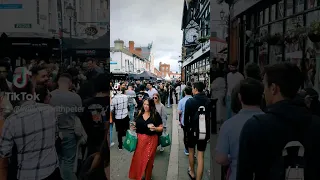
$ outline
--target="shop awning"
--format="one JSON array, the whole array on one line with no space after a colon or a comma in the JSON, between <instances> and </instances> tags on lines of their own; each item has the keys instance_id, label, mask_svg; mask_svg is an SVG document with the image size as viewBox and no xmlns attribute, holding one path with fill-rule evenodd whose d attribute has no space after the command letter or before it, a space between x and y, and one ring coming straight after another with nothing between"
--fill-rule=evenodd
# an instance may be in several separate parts
<instances>
[{"instance_id":1,"label":"shop awning","mask_svg":"<svg viewBox=\"0 0 320 180\"><path fill-rule=\"evenodd\" d=\"M76 47L76 49L109 49L110 43L110 37L109 33L107 33L97 39L93 40L92 41L87 43L88 44L81 45Z\"/></svg>"}]
</instances>

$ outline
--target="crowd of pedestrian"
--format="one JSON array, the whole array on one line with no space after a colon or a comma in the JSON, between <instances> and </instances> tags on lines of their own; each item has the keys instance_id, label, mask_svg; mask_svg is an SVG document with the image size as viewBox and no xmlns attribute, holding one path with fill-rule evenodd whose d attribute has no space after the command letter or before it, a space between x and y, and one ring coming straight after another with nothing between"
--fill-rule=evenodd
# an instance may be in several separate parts
<instances>
[{"instance_id":1,"label":"crowd of pedestrian","mask_svg":"<svg viewBox=\"0 0 320 180\"><path fill-rule=\"evenodd\" d=\"M40 60L29 60L22 66L13 68L6 59L0 60L0 89L1 93L0 104L0 180L28 180L60 180L92 179L105 180L109 175L108 168L110 161L108 137L109 125L107 114L109 114L109 91L108 78L103 69L94 58L88 58L85 63L73 62L67 67L52 60L47 62Z\"/></svg>"},{"instance_id":2,"label":"crowd of pedestrian","mask_svg":"<svg viewBox=\"0 0 320 180\"><path fill-rule=\"evenodd\" d=\"M144 179L151 180L153 165L157 150L163 152L166 147L161 147L159 140L159 136L167 131L169 125L167 122L167 108L171 108L173 104L179 103L179 119L182 127L192 127L192 124L184 124L183 114L185 114L185 106L189 113L186 113L186 118L190 119L202 104L207 105L208 100L207 96L204 92L204 83L194 83L193 90L189 82L186 86L182 81L172 82L132 81L124 81L120 82L114 82L110 83L111 95L112 93L111 105L112 119L110 120L111 128L114 122L116 127L118 143L117 144L120 151L123 149L123 139L128 130L134 130L137 134L138 141L137 146L133 155L131 165L129 171L129 179ZM204 159L203 154L209 137L208 132L205 140L198 141L196 137L191 138L191 132L189 132L190 142L188 147L186 143L186 153L191 153L193 158L195 153L194 149L197 144L202 145L198 149L198 163L203 163ZM194 177L194 162L191 162L190 175ZM198 170L199 172L204 170L199 165ZM188 98L192 98L193 102L186 101ZM111 142L110 145L113 146L116 142ZM112 140L112 129L110 135ZM193 121L188 120L188 122L193 123ZM187 128L183 128L186 130L187 133Z\"/></svg>"},{"instance_id":3,"label":"crowd of pedestrian","mask_svg":"<svg viewBox=\"0 0 320 180\"><path fill-rule=\"evenodd\" d=\"M267 65L261 73L259 66L255 64L248 64L245 69L244 78L236 69L236 63L230 66L230 72L227 77L227 81L223 81L222 75L218 76L212 86L215 99L218 99L217 109L217 120L224 121L219 132L215 158L216 162L227 168L226 175L226 179L231 180L243 180L254 179L258 180L295 179L306 179L313 180L320 179L319 165L320 155L319 156L320 144L318 140L320 135L319 130L320 126L319 107L319 96L316 90L311 87L302 87L304 79L302 74L298 66L288 63ZM224 104L224 94L226 94L226 110L222 111Z\"/></svg>"}]
</instances>

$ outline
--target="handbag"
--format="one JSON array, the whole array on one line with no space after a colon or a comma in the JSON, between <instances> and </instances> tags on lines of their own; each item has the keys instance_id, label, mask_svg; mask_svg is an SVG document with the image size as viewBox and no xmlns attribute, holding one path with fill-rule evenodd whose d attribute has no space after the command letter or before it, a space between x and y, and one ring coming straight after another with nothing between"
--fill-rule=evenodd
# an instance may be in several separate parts
<instances>
[{"instance_id":1,"label":"handbag","mask_svg":"<svg viewBox=\"0 0 320 180\"><path fill-rule=\"evenodd\" d=\"M138 140L137 135L135 131L127 130L126 135L125 141L123 143L123 148L130 152L132 152L136 150L137 142Z\"/></svg>"},{"instance_id":2,"label":"handbag","mask_svg":"<svg viewBox=\"0 0 320 180\"><path fill-rule=\"evenodd\" d=\"M160 143L161 147L166 147L171 145L171 141L170 137L168 133L164 132L160 137Z\"/></svg>"}]
</instances>

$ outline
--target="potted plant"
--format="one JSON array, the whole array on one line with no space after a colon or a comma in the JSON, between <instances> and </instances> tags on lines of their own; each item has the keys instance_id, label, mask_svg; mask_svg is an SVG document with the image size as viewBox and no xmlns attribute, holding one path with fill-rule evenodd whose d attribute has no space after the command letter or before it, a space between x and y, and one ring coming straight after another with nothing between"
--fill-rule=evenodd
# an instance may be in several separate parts
<instances>
[{"instance_id":1,"label":"potted plant","mask_svg":"<svg viewBox=\"0 0 320 180\"><path fill-rule=\"evenodd\" d=\"M315 42L320 42L320 22L316 22L316 21L312 23L311 22L310 29L308 35L309 38L312 42L317 43Z\"/></svg>"},{"instance_id":2,"label":"potted plant","mask_svg":"<svg viewBox=\"0 0 320 180\"><path fill-rule=\"evenodd\" d=\"M263 42L267 42L266 41L265 35L261 34L259 35L261 36L256 36L256 38L254 40L254 45L257 46L261 46L265 43Z\"/></svg>"},{"instance_id":3,"label":"potted plant","mask_svg":"<svg viewBox=\"0 0 320 180\"><path fill-rule=\"evenodd\" d=\"M281 34L279 33L274 33L276 34L268 35L267 34L266 41L269 45L281 45L283 42L283 38Z\"/></svg>"},{"instance_id":4,"label":"potted plant","mask_svg":"<svg viewBox=\"0 0 320 180\"><path fill-rule=\"evenodd\" d=\"M205 36L207 37L202 37L198 39L199 44L200 43L204 43L210 39L210 36Z\"/></svg>"},{"instance_id":5,"label":"potted plant","mask_svg":"<svg viewBox=\"0 0 320 180\"><path fill-rule=\"evenodd\" d=\"M288 44L292 44L296 42L298 38L298 36L293 32L295 31L291 30L287 32L284 37L284 41Z\"/></svg>"}]
</instances>

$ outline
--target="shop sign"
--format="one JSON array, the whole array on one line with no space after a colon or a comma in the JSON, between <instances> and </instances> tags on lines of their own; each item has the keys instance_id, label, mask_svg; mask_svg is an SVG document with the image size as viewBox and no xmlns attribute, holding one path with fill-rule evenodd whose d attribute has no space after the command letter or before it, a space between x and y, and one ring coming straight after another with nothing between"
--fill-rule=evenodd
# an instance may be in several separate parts
<instances>
[{"instance_id":1,"label":"shop sign","mask_svg":"<svg viewBox=\"0 0 320 180\"><path fill-rule=\"evenodd\" d=\"M32 28L32 24L20 23L22 24L14 24L14 28L23 28L28 29Z\"/></svg>"},{"instance_id":2,"label":"shop sign","mask_svg":"<svg viewBox=\"0 0 320 180\"><path fill-rule=\"evenodd\" d=\"M93 36L97 34L98 32L97 28L95 27L87 27L85 30L85 34L91 36Z\"/></svg>"},{"instance_id":3,"label":"shop sign","mask_svg":"<svg viewBox=\"0 0 320 180\"><path fill-rule=\"evenodd\" d=\"M5 0L7 1L2 1L0 5L0 9L21 9L23 8L23 4L22 6L21 1L17 0Z\"/></svg>"},{"instance_id":4,"label":"shop sign","mask_svg":"<svg viewBox=\"0 0 320 180\"><path fill-rule=\"evenodd\" d=\"M117 64L117 62L110 61L110 64Z\"/></svg>"},{"instance_id":5,"label":"shop sign","mask_svg":"<svg viewBox=\"0 0 320 180\"><path fill-rule=\"evenodd\" d=\"M49 45L46 43L12 43L13 46L25 46L40 47L46 47Z\"/></svg>"},{"instance_id":6,"label":"shop sign","mask_svg":"<svg viewBox=\"0 0 320 180\"><path fill-rule=\"evenodd\" d=\"M202 48L202 52L206 52L206 51L210 50L210 40L209 42L203 45Z\"/></svg>"},{"instance_id":7,"label":"shop sign","mask_svg":"<svg viewBox=\"0 0 320 180\"><path fill-rule=\"evenodd\" d=\"M96 51L94 50L78 50L77 49L76 54L82 54L91 55L95 55L96 53Z\"/></svg>"}]
</instances>

